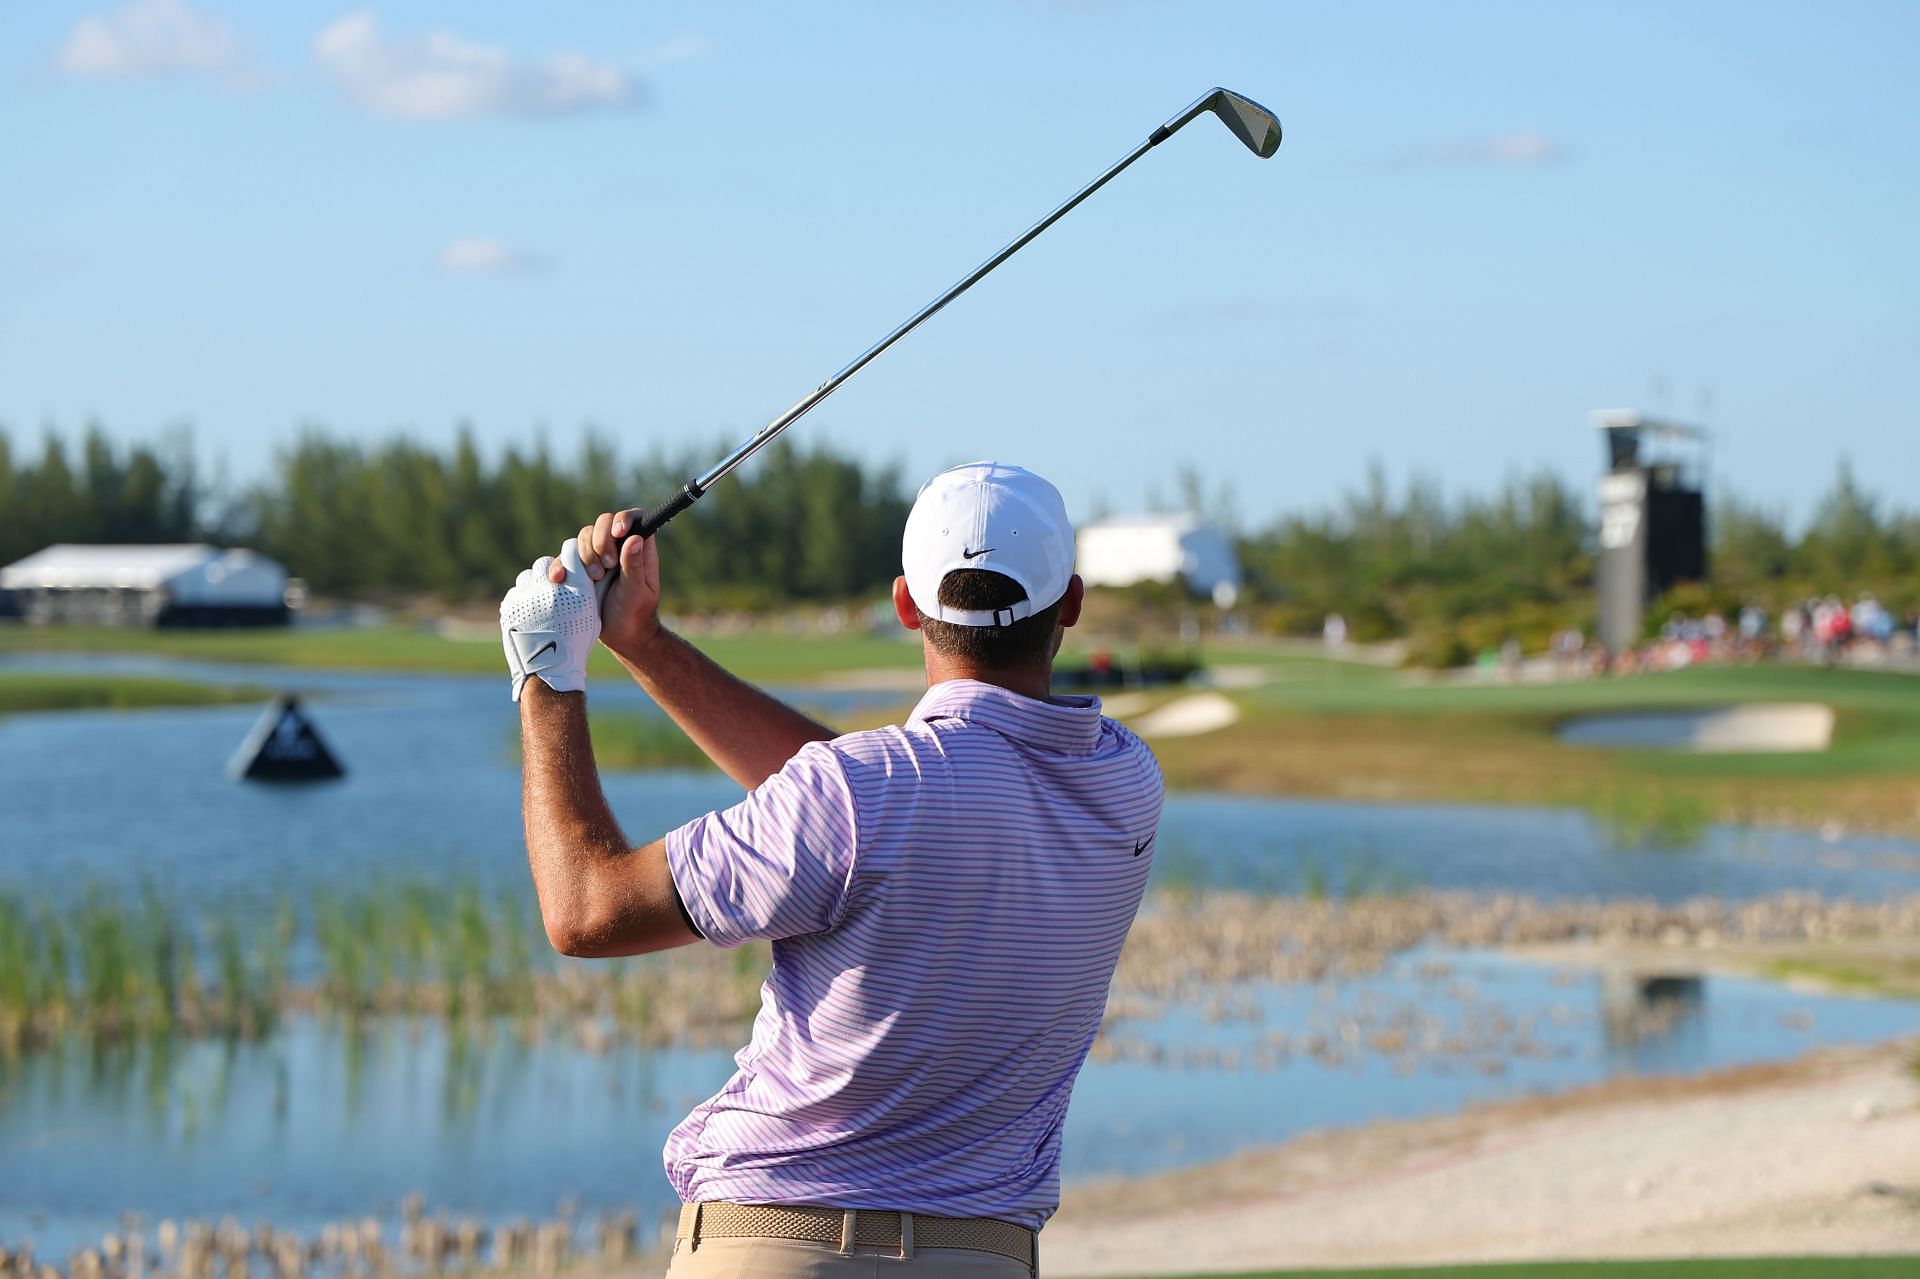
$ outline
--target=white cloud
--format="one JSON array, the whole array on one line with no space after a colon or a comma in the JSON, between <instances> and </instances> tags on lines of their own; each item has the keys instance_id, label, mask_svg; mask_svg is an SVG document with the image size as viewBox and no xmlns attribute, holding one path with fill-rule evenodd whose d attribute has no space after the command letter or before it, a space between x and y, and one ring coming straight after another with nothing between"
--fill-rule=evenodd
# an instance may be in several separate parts
<instances>
[{"instance_id":1,"label":"white cloud","mask_svg":"<svg viewBox=\"0 0 1920 1279\"><path fill-rule=\"evenodd\" d=\"M244 87L256 80L234 28L223 20L197 10L179 0L136 0L106 14L83 17L74 27L57 59L61 69L72 75L105 78L128 78L174 74L203 74L215 76L230 87Z\"/></svg>"},{"instance_id":2,"label":"white cloud","mask_svg":"<svg viewBox=\"0 0 1920 1279\"><path fill-rule=\"evenodd\" d=\"M1415 149L1400 157L1399 166L1540 168L1557 163L1567 158L1566 148L1541 132L1528 130L1503 133L1480 138L1456 138L1430 144Z\"/></svg>"},{"instance_id":3,"label":"white cloud","mask_svg":"<svg viewBox=\"0 0 1920 1279\"><path fill-rule=\"evenodd\" d=\"M371 9L349 13L322 30L313 42L316 57L354 103L378 115L413 120L451 120L493 115L544 115L633 104L640 98L640 86L627 70L577 53L558 53L535 60L517 60L504 48L469 42L452 33L438 30L416 39L394 39L384 33Z\"/></svg>"},{"instance_id":4,"label":"white cloud","mask_svg":"<svg viewBox=\"0 0 1920 1279\"><path fill-rule=\"evenodd\" d=\"M481 235L462 235L451 239L437 257L436 264L443 273L454 275L491 276L526 274L545 270L550 264L545 258L513 247L497 237Z\"/></svg>"},{"instance_id":5,"label":"white cloud","mask_svg":"<svg viewBox=\"0 0 1920 1279\"><path fill-rule=\"evenodd\" d=\"M640 60L643 66L654 67L702 57L710 48L706 38L697 34L683 34L669 39L647 51Z\"/></svg>"}]
</instances>

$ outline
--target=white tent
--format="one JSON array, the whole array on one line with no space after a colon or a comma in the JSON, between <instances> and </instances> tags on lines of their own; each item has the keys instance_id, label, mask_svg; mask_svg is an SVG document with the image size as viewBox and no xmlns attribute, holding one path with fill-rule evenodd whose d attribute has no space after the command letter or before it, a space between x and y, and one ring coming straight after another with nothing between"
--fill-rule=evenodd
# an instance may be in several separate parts
<instances>
[{"instance_id":1,"label":"white tent","mask_svg":"<svg viewBox=\"0 0 1920 1279\"><path fill-rule=\"evenodd\" d=\"M286 572L277 562L245 549L225 550L201 544L127 545L56 544L0 569L0 590L13 596L18 610L31 622L63 621L157 625L273 624L286 621Z\"/></svg>"},{"instance_id":2,"label":"white tent","mask_svg":"<svg viewBox=\"0 0 1920 1279\"><path fill-rule=\"evenodd\" d=\"M1088 585L1122 587L1145 581L1181 581L1194 592L1228 604L1238 594L1242 578L1231 540L1192 513L1111 518L1082 526L1077 539L1077 570Z\"/></svg>"}]
</instances>

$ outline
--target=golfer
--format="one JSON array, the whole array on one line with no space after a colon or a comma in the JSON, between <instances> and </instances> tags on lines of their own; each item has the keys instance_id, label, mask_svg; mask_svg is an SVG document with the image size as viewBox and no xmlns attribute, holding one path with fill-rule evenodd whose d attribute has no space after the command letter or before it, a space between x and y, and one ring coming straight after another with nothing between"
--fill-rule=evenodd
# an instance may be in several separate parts
<instances>
[{"instance_id":1,"label":"golfer","mask_svg":"<svg viewBox=\"0 0 1920 1279\"><path fill-rule=\"evenodd\" d=\"M1072 530L1056 488L1022 468L987 461L945 471L924 485L908 518L892 603L902 625L922 635L928 689L904 725L842 736L731 676L659 624L659 557L652 540L625 536L641 512L608 513L524 573L501 606L504 643L523 726L525 839L547 934L562 953L614 957L704 941L724 948L767 938L774 960L751 1036L728 1083L675 1127L664 1149L667 1173L684 1204L669 1276L839 1276L904 1266L929 1275L1009 1276L1038 1273L1037 1232L1057 1207L1061 1136L1073 1083L1102 1019L1110 980L1149 873L1163 787L1152 753L1090 699L1050 695L1051 662L1083 604ZM749 790L745 799L636 848L612 817L597 782L583 695L587 655L596 637L720 768Z\"/></svg>"}]
</instances>

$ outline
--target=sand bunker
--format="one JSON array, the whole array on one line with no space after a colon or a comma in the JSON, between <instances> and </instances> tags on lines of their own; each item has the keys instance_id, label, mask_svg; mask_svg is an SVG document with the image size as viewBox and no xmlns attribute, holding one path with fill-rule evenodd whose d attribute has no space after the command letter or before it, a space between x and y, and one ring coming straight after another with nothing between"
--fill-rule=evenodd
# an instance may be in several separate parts
<instances>
[{"instance_id":1,"label":"sand bunker","mask_svg":"<svg viewBox=\"0 0 1920 1279\"><path fill-rule=\"evenodd\" d=\"M1227 698L1217 693L1200 693L1179 698L1140 716L1131 722L1130 727L1143 737L1167 737L1196 735L1217 730L1235 722L1239 716L1238 708Z\"/></svg>"},{"instance_id":2,"label":"sand bunker","mask_svg":"<svg viewBox=\"0 0 1920 1279\"><path fill-rule=\"evenodd\" d=\"M1830 746L1835 716L1831 707L1809 703L1779 703L1696 709L1590 714L1567 721L1559 731L1560 740L1572 745L1650 749L1708 753L1822 752Z\"/></svg>"}]
</instances>

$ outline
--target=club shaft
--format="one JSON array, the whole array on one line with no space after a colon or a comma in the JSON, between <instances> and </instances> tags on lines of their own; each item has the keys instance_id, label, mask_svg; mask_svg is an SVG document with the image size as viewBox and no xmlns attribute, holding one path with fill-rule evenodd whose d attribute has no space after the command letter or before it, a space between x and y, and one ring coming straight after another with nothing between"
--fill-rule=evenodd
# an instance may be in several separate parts
<instances>
[{"instance_id":1,"label":"club shaft","mask_svg":"<svg viewBox=\"0 0 1920 1279\"><path fill-rule=\"evenodd\" d=\"M700 477L696 484L703 490L721 479L845 383L876 358L971 287L1142 156L1159 140L1154 138L1141 144L905 321L763 427L752 438Z\"/></svg>"},{"instance_id":2,"label":"club shaft","mask_svg":"<svg viewBox=\"0 0 1920 1279\"><path fill-rule=\"evenodd\" d=\"M1146 153L1198 115L1207 105L1212 95L1205 95L1153 131L1143 142L892 331L759 430L755 435L697 479L688 482L672 499L644 515L634 532L647 537L703 496L708 489L819 404L869 363L1012 256Z\"/></svg>"}]
</instances>

